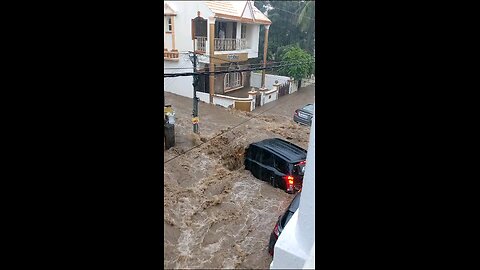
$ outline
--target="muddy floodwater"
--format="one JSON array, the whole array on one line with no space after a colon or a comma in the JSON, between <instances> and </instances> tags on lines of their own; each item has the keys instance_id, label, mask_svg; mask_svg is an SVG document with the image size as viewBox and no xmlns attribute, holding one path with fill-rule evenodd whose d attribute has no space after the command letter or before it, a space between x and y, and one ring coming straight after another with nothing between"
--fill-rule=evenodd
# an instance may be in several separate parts
<instances>
[{"instance_id":1,"label":"muddy floodwater","mask_svg":"<svg viewBox=\"0 0 480 270\"><path fill-rule=\"evenodd\" d=\"M164 267L169 269L182 268L235 268L268 269L273 258L268 254L268 244L270 235L277 220L291 201L293 196L253 177L249 171L244 170L243 161L244 150L250 143L273 137L283 138L307 150L310 128L296 124L292 120L293 110L309 102L314 103L314 93L306 89L297 99L287 96L262 108L251 113L230 110L200 103L200 135L192 135L191 116L191 99L181 97L166 93L166 102L174 107L177 121L175 126L176 146L164 152L165 161L164 168Z\"/></svg>"}]
</instances>

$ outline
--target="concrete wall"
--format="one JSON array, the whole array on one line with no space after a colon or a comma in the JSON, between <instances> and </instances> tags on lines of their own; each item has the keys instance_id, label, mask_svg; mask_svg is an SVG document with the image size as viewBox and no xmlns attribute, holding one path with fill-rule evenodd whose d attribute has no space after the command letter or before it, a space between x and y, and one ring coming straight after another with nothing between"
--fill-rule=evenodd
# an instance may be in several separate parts
<instances>
[{"instance_id":1,"label":"concrete wall","mask_svg":"<svg viewBox=\"0 0 480 270\"><path fill-rule=\"evenodd\" d=\"M263 102L261 104L263 105L276 100L278 99L278 90L274 89L272 90L266 91L263 98Z\"/></svg>"},{"instance_id":2,"label":"concrete wall","mask_svg":"<svg viewBox=\"0 0 480 270\"><path fill-rule=\"evenodd\" d=\"M227 96L221 95L214 95L214 104L217 105L227 108L235 108L235 102L249 102L250 104L250 111L253 110L254 106L254 100L251 98L240 98Z\"/></svg>"},{"instance_id":3,"label":"concrete wall","mask_svg":"<svg viewBox=\"0 0 480 270\"><path fill-rule=\"evenodd\" d=\"M196 94L200 101L207 103L209 103L209 95L208 93L198 92Z\"/></svg>"},{"instance_id":4,"label":"concrete wall","mask_svg":"<svg viewBox=\"0 0 480 270\"><path fill-rule=\"evenodd\" d=\"M277 240L274 249L274 257L270 267L272 269L290 269L315 268L314 250L315 244L315 115L312 120L311 130L306 163L306 170L303 183L302 194L300 200L298 209L287 224ZM314 114L315 112L315 103L314 105Z\"/></svg>"},{"instance_id":5,"label":"concrete wall","mask_svg":"<svg viewBox=\"0 0 480 270\"><path fill-rule=\"evenodd\" d=\"M174 93L179 95L191 98L193 97L193 80L192 76L181 76L183 77L164 78L164 91ZM193 65L189 59L188 54L180 53L179 56L179 61L168 61L164 60L164 73L180 73L189 72L193 71ZM190 69L175 69L179 67L190 67ZM174 69L167 69L169 68L176 68Z\"/></svg>"},{"instance_id":6,"label":"concrete wall","mask_svg":"<svg viewBox=\"0 0 480 270\"><path fill-rule=\"evenodd\" d=\"M276 79L280 85L286 82L291 78L288 77L275 75L267 74L265 76L265 87L268 89L272 89ZM252 72L250 79L250 85L253 87L260 88L261 86L261 77L262 77L261 73L256 73Z\"/></svg>"},{"instance_id":7,"label":"concrete wall","mask_svg":"<svg viewBox=\"0 0 480 270\"><path fill-rule=\"evenodd\" d=\"M233 108L235 100L223 96L217 95L213 96L214 104L227 108Z\"/></svg>"},{"instance_id":8,"label":"concrete wall","mask_svg":"<svg viewBox=\"0 0 480 270\"><path fill-rule=\"evenodd\" d=\"M293 79L290 83L289 94L296 92L298 89L298 82L294 80Z\"/></svg>"}]
</instances>

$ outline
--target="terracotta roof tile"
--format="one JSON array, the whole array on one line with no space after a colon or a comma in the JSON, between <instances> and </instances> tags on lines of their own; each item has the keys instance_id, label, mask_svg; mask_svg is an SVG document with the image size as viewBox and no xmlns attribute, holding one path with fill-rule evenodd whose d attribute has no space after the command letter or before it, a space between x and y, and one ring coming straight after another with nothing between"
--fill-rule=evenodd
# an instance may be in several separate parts
<instances>
[{"instance_id":1,"label":"terracotta roof tile","mask_svg":"<svg viewBox=\"0 0 480 270\"><path fill-rule=\"evenodd\" d=\"M207 7L217 16L222 17L221 15L227 16L228 18L241 20L241 16L243 12L248 1L204 1ZM262 23L271 24L271 20L255 7L253 3L250 3L254 13L255 21ZM251 19L246 19L249 20Z\"/></svg>"}]
</instances>

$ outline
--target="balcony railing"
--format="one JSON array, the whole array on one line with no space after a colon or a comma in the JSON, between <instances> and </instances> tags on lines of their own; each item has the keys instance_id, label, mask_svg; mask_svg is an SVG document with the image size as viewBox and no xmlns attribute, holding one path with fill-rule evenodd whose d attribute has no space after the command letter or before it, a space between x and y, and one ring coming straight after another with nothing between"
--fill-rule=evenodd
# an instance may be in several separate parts
<instances>
[{"instance_id":1,"label":"balcony railing","mask_svg":"<svg viewBox=\"0 0 480 270\"><path fill-rule=\"evenodd\" d=\"M164 61L165 59L168 60L178 60L179 58L179 54L178 50L174 49L170 51L167 50L169 49L164 49Z\"/></svg>"},{"instance_id":2,"label":"balcony railing","mask_svg":"<svg viewBox=\"0 0 480 270\"><path fill-rule=\"evenodd\" d=\"M214 41L215 51L231 51L247 49L247 40L245 39L222 38L215 38Z\"/></svg>"},{"instance_id":3,"label":"balcony railing","mask_svg":"<svg viewBox=\"0 0 480 270\"><path fill-rule=\"evenodd\" d=\"M196 36L195 46L195 50L198 51L202 52L206 52L207 37Z\"/></svg>"}]
</instances>

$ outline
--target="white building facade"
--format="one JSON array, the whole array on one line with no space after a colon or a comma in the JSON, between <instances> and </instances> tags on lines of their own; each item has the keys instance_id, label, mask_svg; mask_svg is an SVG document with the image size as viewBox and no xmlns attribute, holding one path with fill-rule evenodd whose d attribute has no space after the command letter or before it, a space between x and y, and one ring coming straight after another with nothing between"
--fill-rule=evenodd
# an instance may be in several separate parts
<instances>
[{"instance_id":1,"label":"white building facade","mask_svg":"<svg viewBox=\"0 0 480 270\"><path fill-rule=\"evenodd\" d=\"M314 108L307 157L306 167L299 207L287 224L280 235L274 247L274 257L269 269L315 269L315 103Z\"/></svg>"},{"instance_id":2,"label":"white building facade","mask_svg":"<svg viewBox=\"0 0 480 270\"><path fill-rule=\"evenodd\" d=\"M209 100L212 104L214 94L223 94L249 86L250 80L250 72L234 72L235 70L244 68L248 59L257 58L259 50L259 35L261 27L265 27L266 46L262 49L266 50L268 45L268 28L271 23L269 19L254 6L253 1L164 1L164 73L181 73L193 71L193 65L189 56L190 52L196 51L199 61L196 68L200 71L227 70L232 73L200 76L199 91L209 95ZM165 91L192 98L193 94L193 77L182 77L164 78L164 87Z\"/></svg>"}]
</instances>

